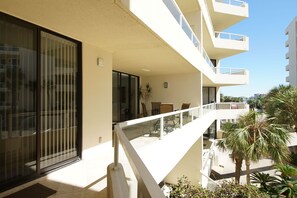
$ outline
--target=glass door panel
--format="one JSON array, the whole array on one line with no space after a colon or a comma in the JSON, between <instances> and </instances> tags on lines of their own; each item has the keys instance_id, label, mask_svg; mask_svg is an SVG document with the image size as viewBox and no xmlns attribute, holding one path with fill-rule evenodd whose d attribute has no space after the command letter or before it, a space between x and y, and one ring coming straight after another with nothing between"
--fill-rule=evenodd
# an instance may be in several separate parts
<instances>
[{"instance_id":1,"label":"glass door panel","mask_svg":"<svg viewBox=\"0 0 297 198\"><path fill-rule=\"evenodd\" d=\"M129 75L125 74L121 74L120 93L120 107L121 105L120 113L121 121L124 121L129 119L129 104L130 100L129 89Z\"/></svg>"},{"instance_id":2,"label":"glass door panel","mask_svg":"<svg viewBox=\"0 0 297 198\"><path fill-rule=\"evenodd\" d=\"M77 156L78 151L77 136L78 129L77 116L77 58L76 56L77 44L68 40L56 36L45 32L41 32L41 91L41 148L40 165L41 169Z\"/></svg>"},{"instance_id":3,"label":"glass door panel","mask_svg":"<svg viewBox=\"0 0 297 198\"><path fill-rule=\"evenodd\" d=\"M133 119L137 118L138 96L138 78L134 76L131 76L130 79L130 112L129 119Z\"/></svg>"},{"instance_id":4,"label":"glass door panel","mask_svg":"<svg viewBox=\"0 0 297 198\"><path fill-rule=\"evenodd\" d=\"M36 96L36 44L34 40L35 33L33 29L27 28L16 24L12 24L6 21L0 20L0 186L4 185L12 181L18 180L35 173L36 169L36 108L35 104Z\"/></svg>"},{"instance_id":5,"label":"glass door panel","mask_svg":"<svg viewBox=\"0 0 297 198\"><path fill-rule=\"evenodd\" d=\"M115 122L120 122L120 73L113 71L112 82L112 110L113 112L112 117L113 115L112 121Z\"/></svg>"}]
</instances>

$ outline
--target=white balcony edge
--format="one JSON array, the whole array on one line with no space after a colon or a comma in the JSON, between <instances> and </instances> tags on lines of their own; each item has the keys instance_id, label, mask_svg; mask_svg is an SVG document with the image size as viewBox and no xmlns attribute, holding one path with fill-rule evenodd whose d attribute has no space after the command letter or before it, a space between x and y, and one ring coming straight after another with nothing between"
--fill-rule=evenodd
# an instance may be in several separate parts
<instances>
[{"instance_id":1,"label":"white balcony edge","mask_svg":"<svg viewBox=\"0 0 297 198\"><path fill-rule=\"evenodd\" d=\"M181 116L185 112L189 113L192 117L192 121L194 121L193 116L193 111L197 111L195 115L199 117L195 118L202 121L206 118L210 118L215 119L210 113L211 117L205 115L216 110L219 106L223 104L224 109L230 110L234 104L238 107L247 108L247 106L243 103L210 103L212 104L204 105L201 107L196 107L188 109L170 113L162 114L145 118L138 119L132 120L126 122L120 123L116 126L116 130L114 136L114 163L109 166L108 172L109 184L107 188L108 190L108 197L113 197L113 195L123 192L126 192L126 188L122 189L121 180L113 181L115 177L110 176L113 174L118 174L116 173L120 168L118 170L119 162L119 142L121 143L127 157L135 175L137 179L138 183L138 188L141 190L138 190L139 196L164 197L155 179L152 175L127 138L123 132L122 128L129 126L156 119L157 118L163 119L167 116L178 114ZM199 137L201 137L202 133L198 133ZM123 176L124 172L118 173ZM160 178L156 179L159 183ZM124 186L128 185L125 182Z\"/></svg>"}]
</instances>

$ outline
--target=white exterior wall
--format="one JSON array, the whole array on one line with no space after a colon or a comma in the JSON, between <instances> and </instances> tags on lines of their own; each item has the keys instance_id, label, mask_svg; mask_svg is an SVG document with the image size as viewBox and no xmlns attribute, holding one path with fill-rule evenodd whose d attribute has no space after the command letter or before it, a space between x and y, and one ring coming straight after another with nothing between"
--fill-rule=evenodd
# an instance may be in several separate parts
<instances>
[{"instance_id":1,"label":"white exterior wall","mask_svg":"<svg viewBox=\"0 0 297 198\"><path fill-rule=\"evenodd\" d=\"M286 79L287 82L289 82L289 84L293 86L297 86L297 17L295 17L289 25L286 30L286 32L288 35L288 39L286 42L286 46L288 43L288 52L286 55L288 59L288 64L286 69L289 70L289 75Z\"/></svg>"}]
</instances>

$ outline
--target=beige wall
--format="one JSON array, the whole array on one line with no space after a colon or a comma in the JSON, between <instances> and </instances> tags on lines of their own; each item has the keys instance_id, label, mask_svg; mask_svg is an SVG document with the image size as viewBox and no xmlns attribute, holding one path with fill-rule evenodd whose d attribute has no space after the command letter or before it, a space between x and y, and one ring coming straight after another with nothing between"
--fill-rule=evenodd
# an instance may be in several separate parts
<instances>
[{"instance_id":1,"label":"beige wall","mask_svg":"<svg viewBox=\"0 0 297 198\"><path fill-rule=\"evenodd\" d=\"M112 124L112 55L92 45L83 42L83 149L89 148L99 144L99 138L102 137L101 141L104 142L111 140ZM103 58L104 62L104 66L102 67L97 66L97 57Z\"/></svg>"},{"instance_id":2,"label":"beige wall","mask_svg":"<svg viewBox=\"0 0 297 198\"><path fill-rule=\"evenodd\" d=\"M196 185L200 183L202 179L201 175L200 170L202 170L202 160L203 140L203 136L201 136L197 141L183 157L179 162L166 177L164 180L169 183L177 183L177 179L183 176L183 175L186 176L193 185Z\"/></svg>"},{"instance_id":3,"label":"beige wall","mask_svg":"<svg viewBox=\"0 0 297 198\"><path fill-rule=\"evenodd\" d=\"M147 83L151 84L152 90L152 95L150 99L147 104L148 111L152 108L150 102L152 101L166 103L174 103L174 109L180 109L183 102L184 103L191 103L191 107L200 106L201 102L201 85L202 87L201 78L201 72L197 73L189 74L169 75L155 76L147 77L143 77L141 81L143 87ZM168 82L168 88L164 88L163 85L164 82Z\"/></svg>"}]
</instances>

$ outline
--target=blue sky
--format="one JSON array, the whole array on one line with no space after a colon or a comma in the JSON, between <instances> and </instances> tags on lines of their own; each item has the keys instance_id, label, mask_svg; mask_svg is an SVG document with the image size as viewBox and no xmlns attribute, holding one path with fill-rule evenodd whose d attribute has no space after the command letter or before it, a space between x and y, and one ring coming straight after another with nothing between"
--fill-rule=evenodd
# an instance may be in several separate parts
<instances>
[{"instance_id":1,"label":"blue sky","mask_svg":"<svg viewBox=\"0 0 297 198\"><path fill-rule=\"evenodd\" d=\"M242 53L225 59L221 61L221 66L224 67L245 68L249 70L250 76L250 81L248 85L225 87L221 89L222 95L235 96L244 96L249 97L256 93L267 93L272 88L281 84L287 84L285 80L289 73L285 71L285 67L288 63L288 60L284 58L288 50L285 46L285 42L288 38L285 34L285 29L297 14L297 0L284 0L280 1L276 0L245 0L249 5L249 18L246 19L226 30L228 32L248 35L250 42L250 48L249 52Z\"/></svg>"}]
</instances>

